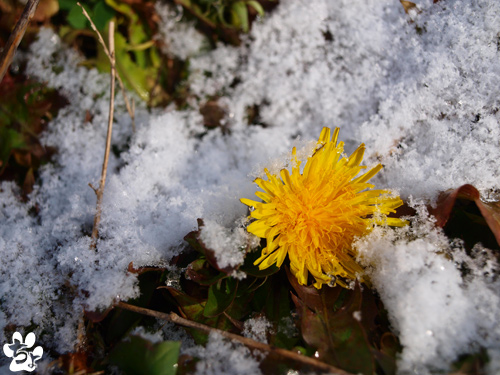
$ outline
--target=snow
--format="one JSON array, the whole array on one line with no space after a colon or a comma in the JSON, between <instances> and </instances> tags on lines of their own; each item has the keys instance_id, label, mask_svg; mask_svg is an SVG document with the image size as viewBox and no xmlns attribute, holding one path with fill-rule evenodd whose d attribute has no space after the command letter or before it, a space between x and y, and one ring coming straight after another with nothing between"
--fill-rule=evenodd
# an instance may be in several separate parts
<instances>
[{"instance_id":1,"label":"snow","mask_svg":"<svg viewBox=\"0 0 500 375\"><path fill-rule=\"evenodd\" d=\"M498 293L500 282L492 276L498 271L498 265L491 261L493 255L477 244L469 257L459 241L450 242L440 229L435 228L433 219L427 215L424 205L416 205L419 213L412 221L410 226L393 230L385 228L378 228L356 243L361 263L368 267L368 275L381 296L388 311L390 320L404 348L399 363L399 372L425 374L429 371L447 370L448 364L461 354L478 352L481 347L497 348L500 343L500 329L496 318L500 313L500 297ZM460 273L464 268L470 273L464 276Z\"/></svg>"},{"instance_id":2,"label":"snow","mask_svg":"<svg viewBox=\"0 0 500 375\"><path fill-rule=\"evenodd\" d=\"M197 55L207 42L204 36L195 29L193 23L178 22L182 17L183 13L183 9L179 4L174 10L172 5L159 2L155 3L155 9L161 20L159 26L160 35L157 36L157 40L162 44L164 52L171 56L174 56L180 59L185 60L190 57Z\"/></svg>"},{"instance_id":3,"label":"snow","mask_svg":"<svg viewBox=\"0 0 500 375\"><path fill-rule=\"evenodd\" d=\"M176 13L165 5L156 5L162 19L160 38L171 55L190 59L190 108L182 111L171 108L149 111L138 101L135 135L119 92L112 143L121 153L111 156L104 198L98 252L89 251L89 239L95 208L95 194L86 184L98 184L105 141L109 94L109 77L78 65L81 57L65 46L51 30L43 28L28 57L29 74L66 94L70 102L50 124L42 143L58 148L54 162L42 168L40 182L26 203L19 201L19 190L11 183L0 184L0 342L8 341L3 328L10 324L21 327L33 326L42 346L64 352L74 348L78 320L83 308L91 310L107 308L113 301L138 296L136 275L126 272L131 261L135 267L166 264L184 248L183 236L197 228L197 217L205 220L204 238L215 250L219 263L233 267L243 260L240 248L250 239L240 226L247 212L239 197L255 199L253 179L267 166L274 171L287 164L292 147L304 148L299 157L305 158L323 126L338 126L348 154L363 141L366 145L365 165L381 162L385 168L372 180L377 187L398 189L402 197L434 202L439 192L471 182L486 196L499 186L500 78L498 35L500 3L484 0L419 1L420 12L407 16L399 2L384 0L282 0L275 10L257 23L239 48L220 45L212 51L204 50L203 38L186 25L175 21ZM398 363L401 373L444 371L459 354L473 352L483 345L492 357L488 370L494 375L500 361L499 296L498 282L482 273L497 266L485 261L479 246L475 258L465 254L462 245L435 229L422 209L410 227L393 231L382 227L357 243L359 250L404 347ZM258 373L257 363L248 358L245 350L214 336L210 338L203 359L224 351L235 355L235 364L226 373ZM205 130L198 108L214 96L227 113L223 129ZM458 270L464 262L474 272L465 278ZM258 114L249 125L248 108L258 108ZM199 373L214 371L202 359ZM66 292L69 284L75 293L70 297Z\"/></svg>"},{"instance_id":4,"label":"snow","mask_svg":"<svg viewBox=\"0 0 500 375\"><path fill-rule=\"evenodd\" d=\"M129 334L128 338L124 339L126 340L130 340L130 336L137 336L154 344L161 342L162 342L166 339L163 336L161 331L152 332L148 332L144 327L140 326L134 328Z\"/></svg>"},{"instance_id":5,"label":"snow","mask_svg":"<svg viewBox=\"0 0 500 375\"><path fill-rule=\"evenodd\" d=\"M259 240L254 236L250 235L242 226L230 230L210 220L206 220L201 230L200 239L208 248L213 250L220 268L235 267L243 263L247 247L254 248L259 245Z\"/></svg>"},{"instance_id":6,"label":"snow","mask_svg":"<svg viewBox=\"0 0 500 375\"><path fill-rule=\"evenodd\" d=\"M263 343L268 343L267 336L268 333L272 333L273 329L272 328L272 324L266 317L262 316L257 317L248 319L244 322L244 326L242 334L246 337Z\"/></svg>"},{"instance_id":7,"label":"snow","mask_svg":"<svg viewBox=\"0 0 500 375\"><path fill-rule=\"evenodd\" d=\"M252 357L250 350L241 344L230 341L214 331L209 334L209 340L205 347L195 347L189 350L188 353L200 359L196 364L196 375L257 375L261 374L258 361Z\"/></svg>"}]
</instances>

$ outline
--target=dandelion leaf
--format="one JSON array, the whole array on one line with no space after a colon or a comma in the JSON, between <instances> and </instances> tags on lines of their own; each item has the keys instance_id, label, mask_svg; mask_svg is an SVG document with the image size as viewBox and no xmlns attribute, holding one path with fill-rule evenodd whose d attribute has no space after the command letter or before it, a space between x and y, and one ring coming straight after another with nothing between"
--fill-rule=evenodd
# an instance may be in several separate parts
<instances>
[{"instance_id":1,"label":"dandelion leaf","mask_svg":"<svg viewBox=\"0 0 500 375\"><path fill-rule=\"evenodd\" d=\"M208 296L207 302L206 302L203 314L206 317L214 317L219 315L225 312L233 302L235 298L238 287L238 281L233 278L224 278L213 284L209 287Z\"/></svg>"},{"instance_id":2,"label":"dandelion leaf","mask_svg":"<svg viewBox=\"0 0 500 375\"><path fill-rule=\"evenodd\" d=\"M227 274L224 273L217 270L211 266L207 259L203 257L196 260L189 264L186 270L186 276L191 280L201 285L207 285L209 286L217 282L222 278L227 277Z\"/></svg>"},{"instance_id":3,"label":"dandelion leaf","mask_svg":"<svg viewBox=\"0 0 500 375\"><path fill-rule=\"evenodd\" d=\"M177 363L179 355L180 346L180 342L172 341L167 341L154 344L147 340L135 335L130 335L127 339L116 345L109 357L109 361L120 369L124 374L131 375L175 375L177 370Z\"/></svg>"}]
</instances>

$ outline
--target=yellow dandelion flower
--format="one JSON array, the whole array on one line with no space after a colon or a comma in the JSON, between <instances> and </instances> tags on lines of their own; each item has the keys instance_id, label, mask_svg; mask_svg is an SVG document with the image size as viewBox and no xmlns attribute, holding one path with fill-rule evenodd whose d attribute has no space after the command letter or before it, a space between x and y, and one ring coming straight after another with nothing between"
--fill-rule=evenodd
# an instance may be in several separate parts
<instances>
[{"instance_id":1,"label":"yellow dandelion flower","mask_svg":"<svg viewBox=\"0 0 500 375\"><path fill-rule=\"evenodd\" d=\"M343 157L343 142L337 143L339 128L335 129L332 137L330 129L325 127L322 131L313 155L308 158L301 174L301 162L297 159L295 147L292 152L292 172L282 168L279 177L265 169L267 180L258 177L254 182L263 190L255 193L263 202L242 198L241 202L253 209L250 216L255 219L247 228L248 232L267 240L267 245L255 263L262 270L274 264L280 267L288 254L291 271L302 285L306 285L309 273L315 278L314 286L319 289L324 284L348 287L347 281L362 277L363 268L355 262L356 254L351 245L355 237L365 235L376 225L404 226L406 222L397 218L390 218L385 216L403 204L401 199L387 190L373 190L374 186L366 182L383 168L380 164L360 175L360 171L367 168L361 164L365 148L363 143L348 157Z\"/></svg>"}]
</instances>

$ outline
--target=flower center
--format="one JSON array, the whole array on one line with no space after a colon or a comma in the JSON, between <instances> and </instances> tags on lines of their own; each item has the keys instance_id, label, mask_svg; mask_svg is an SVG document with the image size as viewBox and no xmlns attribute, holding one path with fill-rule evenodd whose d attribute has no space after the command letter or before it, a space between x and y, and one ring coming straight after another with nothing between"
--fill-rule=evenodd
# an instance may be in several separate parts
<instances>
[{"instance_id":1,"label":"flower center","mask_svg":"<svg viewBox=\"0 0 500 375\"><path fill-rule=\"evenodd\" d=\"M278 224L280 227L280 233L287 233L287 243L300 241L301 245L319 247L331 223L332 215L328 211L329 205L325 204L325 199L314 199L306 188L301 191L296 192L292 191L276 199L276 210L281 216Z\"/></svg>"}]
</instances>

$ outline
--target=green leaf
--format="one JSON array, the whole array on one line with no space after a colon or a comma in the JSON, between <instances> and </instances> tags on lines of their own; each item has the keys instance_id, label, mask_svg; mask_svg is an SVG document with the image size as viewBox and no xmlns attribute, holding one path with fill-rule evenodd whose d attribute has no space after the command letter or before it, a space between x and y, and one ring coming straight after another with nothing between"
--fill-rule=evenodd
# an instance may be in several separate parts
<instances>
[{"instance_id":1,"label":"green leaf","mask_svg":"<svg viewBox=\"0 0 500 375\"><path fill-rule=\"evenodd\" d=\"M267 278L264 284L253 292L253 297L250 301L252 311L263 313L273 326L274 334L269 337L269 344L282 348L289 349L295 346L300 338L297 331L295 335L290 332L291 306L289 285L287 283L283 273L278 273L271 277Z\"/></svg>"},{"instance_id":2,"label":"green leaf","mask_svg":"<svg viewBox=\"0 0 500 375\"><path fill-rule=\"evenodd\" d=\"M265 283L268 279L267 277L263 278L248 277L239 281L238 289L237 293L236 298L243 297L250 298L253 292L254 292L258 289L264 285L269 286Z\"/></svg>"},{"instance_id":3,"label":"green leaf","mask_svg":"<svg viewBox=\"0 0 500 375\"><path fill-rule=\"evenodd\" d=\"M88 21L83 14L82 10L78 5L74 4L69 13L67 17L67 22L75 29L83 29L87 27L87 25L89 25Z\"/></svg>"},{"instance_id":4,"label":"green leaf","mask_svg":"<svg viewBox=\"0 0 500 375\"><path fill-rule=\"evenodd\" d=\"M109 356L109 361L120 368L126 375L175 375L177 370L177 364L180 346L180 342L172 341L167 341L154 344L138 336L130 335L128 339L117 344Z\"/></svg>"},{"instance_id":5,"label":"green leaf","mask_svg":"<svg viewBox=\"0 0 500 375\"><path fill-rule=\"evenodd\" d=\"M295 297L296 304L302 305L301 320L301 330L304 341L317 349L320 360L350 372L370 375L375 373L375 358L365 330L361 321L355 318L353 314L362 310L362 296L359 284L351 294L350 298L342 308L334 312L333 309L324 308L322 312L315 313Z\"/></svg>"},{"instance_id":6,"label":"green leaf","mask_svg":"<svg viewBox=\"0 0 500 375\"><path fill-rule=\"evenodd\" d=\"M203 315L206 317L213 317L217 316L221 314L228 309L234 300L238 287L238 281L233 278L225 278L210 286L208 294L208 298L204 310Z\"/></svg>"},{"instance_id":7,"label":"green leaf","mask_svg":"<svg viewBox=\"0 0 500 375\"><path fill-rule=\"evenodd\" d=\"M181 315L186 318L212 327L227 331L231 330L234 326L226 316L222 314L215 317L208 318L203 315L206 303L206 301L192 297L183 292L171 287L161 287L167 289L177 302L178 303ZM195 329L187 329L198 344L205 344L207 341L207 334ZM228 309L227 314L237 319L241 319L240 307L234 304Z\"/></svg>"},{"instance_id":8,"label":"green leaf","mask_svg":"<svg viewBox=\"0 0 500 375\"><path fill-rule=\"evenodd\" d=\"M261 247L256 250L248 253L247 252L243 265L238 269L252 276L261 278L270 276L278 272L279 268L274 264L267 268L262 270L259 269L258 265L254 265L255 260L261 256L261 252L262 248Z\"/></svg>"},{"instance_id":9,"label":"green leaf","mask_svg":"<svg viewBox=\"0 0 500 375\"><path fill-rule=\"evenodd\" d=\"M184 238L185 241L189 243L192 247L206 257L211 266L218 270L227 274L232 273L236 268L232 266L227 266L224 268L219 267L214 251L206 246L200 239L201 228L204 226L203 219L198 219L198 230L188 233Z\"/></svg>"},{"instance_id":10,"label":"green leaf","mask_svg":"<svg viewBox=\"0 0 500 375\"><path fill-rule=\"evenodd\" d=\"M105 334L106 341L111 342L116 342L122 339L126 333L130 331L134 327L141 322L144 317L128 310L120 309L114 309L110 314L109 320ZM136 306L144 307L148 307L154 292L158 284L158 280L161 274L159 270L158 272L146 272L139 275L138 280L139 282L138 287L141 292L139 297L127 301L127 302Z\"/></svg>"},{"instance_id":11,"label":"green leaf","mask_svg":"<svg viewBox=\"0 0 500 375\"><path fill-rule=\"evenodd\" d=\"M203 300L192 297L183 292L171 287L161 287L168 290L175 299L178 304L182 315L187 318L194 321L200 321L202 317L205 304Z\"/></svg>"},{"instance_id":12,"label":"green leaf","mask_svg":"<svg viewBox=\"0 0 500 375\"><path fill-rule=\"evenodd\" d=\"M265 12L261 4L258 2L254 0L249 0L251 1L247 1L247 4L256 10L260 16L264 16Z\"/></svg>"},{"instance_id":13,"label":"green leaf","mask_svg":"<svg viewBox=\"0 0 500 375\"><path fill-rule=\"evenodd\" d=\"M274 324L276 334L270 337L270 344L281 348L290 349L297 344L299 339L298 335L294 337L290 336L289 328L287 326L287 319L290 319L291 309L290 292L289 287L286 282L282 273L277 275L272 279L273 283L270 287L271 291L270 298L267 299L264 310L267 317Z\"/></svg>"},{"instance_id":14,"label":"green leaf","mask_svg":"<svg viewBox=\"0 0 500 375\"><path fill-rule=\"evenodd\" d=\"M103 30L106 26L109 21L115 16L115 11L110 7L103 1L98 1L95 5L93 9L93 21L99 30Z\"/></svg>"},{"instance_id":15,"label":"green leaf","mask_svg":"<svg viewBox=\"0 0 500 375\"><path fill-rule=\"evenodd\" d=\"M223 5L222 5L218 7L217 12L217 13L219 20L224 27L231 27L231 25L226 21L225 16L225 11L226 7Z\"/></svg>"},{"instance_id":16,"label":"green leaf","mask_svg":"<svg viewBox=\"0 0 500 375\"><path fill-rule=\"evenodd\" d=\"M2 162L0 166L0 171L4 165L5 166L8 160L13 149L27 147L23 135L12 129L9 129L4 127L0 127L0 161Z\"/></svg>"},{"instance_id":17,"label":"green leaf","mask_svg":"<svg viewBox=\"0 0 500 375\"><path fill-rule=\"evenodd\" d=\"M323 288L319 290L313 286L301 285L295 276L290 272L288 267L285 267L288 279L301 301L306 306L313 311L319 312L326 311L337 311L344 304L347 293L347 290L339 286L333 287Z\"/></svg>"},{"instance_id":18,"label":"green leaf","mask_svg":"<svg viewBox=\"0 0 500 375\"><path fill-rule=\"evenodd\" d=\"M240 26L243 31L244 32L248 32L249 28L248 14L248 10L245 3L242 1L238 1L234 3L233 4L231 8L232 20L234 26Z\"/></svg>"},{"instance_id":19,"label":"green leaf","mask_svg":"<svg viewBox=\"0 0 500 375\"><path fill-rule=\"evenodd\" d=\"M211 285L217 282L222 278L227 277L227 274L222 272L218 271L210 265L206 258L199 258L188 265L186 272L186 276L191 280L201 285Z\"/></svg>"},{"instance_id":20,"label":"green leaf","mask_svg":"<svg viewBox=\"0 0 500 375\"><path fill-rule=\"evenodd\" d=\"M401 347L396 336L393 333L389 332L385 332L382 336L380 340L380 348L381 352L382 352L393 358L396 358L396 355L401 351Z\"/></svg>"},{"instance_id":21,"label":"green leaf","mask_svg":"<svg viewBox=\"0 0 500 375\"><path fill-rule=\"evenodd\" d=\"M486 364L491 360L488 355L487 349L481 348L475 353L465 354L461 355L452 363L451 368L452 372L458 374L482 374L484 370Z\"/></svg>"},{"instance_id":22,"label":"green leaf","mask_svg":"<svg viewBox=\"0 0 500 375\"><path fill-rule=\"evenodd\" d=\"M128 29L128 40L130 45L133 46L139 45L149 40L148 36L139 17L131 6L123 2L119 2L114 0L105 0L107 5L116 11L123 14L129 18ZM133 50L135 64L139 67L143 69L148 67L147 53L142 50L137 50L129 47L128 50Z\"/></svg>"},{"instance_id":23,"label":"green leaf","mask_svg":"<svg viewBox=\"0 0 500 375\"><path fill-rule=\"evenodd\" d=\"M132 59L127 50L128 46L126 39L119 33L115 33L115 46L116 64L118 72L128 87L132 89L146 102L149 100L150 95L149 91L153 84L156 76L156 69L145 69L138 66ZM109 69L109 61L102 50L102 48L99 48L99 62L101 70Z\"/></svg>"},{"instance_id":24,"label":"green leaf","mask_svg":"<svg viewBox=\"0 0 500 375\"><path fill-rule=\"evenodd\" d=\"M202 219L198 219L198 230L189 232L184 238L184 239L190 246L201 254L205 255L206 257L206 250L203 245L199 239L199 236L201 228L204 224Z\"/></svg>"},{"instance_id":25,"label":"green leaf","mask_svg":"<svg viewBox=\"0 0 500 375\"><path fill-rule=\"evenodd\" d=\"M192 6L190 0L177 0L178 3L183 6L188 8Z\"/></svg>"},{"instance_id":26,"label":"green leaf","mask_svg":"<svg viewBox=\"0 0 500 375\"><path fill-rule=\"evenodd\" d=\"M59 0L59 8L62 10L67 10L67 11L71 10L74 5L75 5L75 1L73 0Z\"/></svg>"},{"instance_id":27,"label":"green leaf","mask_svg":"<svg viewBox=\"0 0 500 375\"><path fill-rule=\"evenodd\" d=\"M129 5L124 2L117 1L113 0L105 0L106 4L110 7L114 9L114 10L127 16L130 18L137 17L133 10Z\"/></svg>"}]
</instances>

